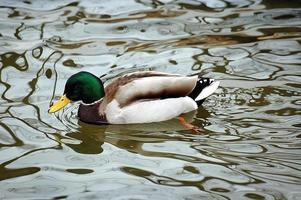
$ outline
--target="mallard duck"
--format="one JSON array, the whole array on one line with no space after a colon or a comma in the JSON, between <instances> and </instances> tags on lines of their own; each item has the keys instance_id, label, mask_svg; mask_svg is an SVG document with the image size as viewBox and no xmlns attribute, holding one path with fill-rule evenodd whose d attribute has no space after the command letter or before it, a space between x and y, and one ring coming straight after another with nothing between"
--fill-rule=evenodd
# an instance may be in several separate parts
<instances>
[{"instance_id":1,"label":"mallard duck","mask_svg":"<svg viewBox=\"0 0 301 200\"><path fill-rule=\"evenodd\" d=\"M143 71L127 74L112 80L104 87L101 79L91 73L82 71L71 76L67 81L65 85L64 94L59 101L50 107L49 112L52 113L57 112L71 102L80 102L78 116L80 120L87 123L100 124L123 124L146 123L165 121L176 117L180 115L197 109L203 103L204 99L213 93L219 87L219 81L207 78L201 78L197 76L185 76L174 74L152 71Z\"/></svg>"}]
</instances>

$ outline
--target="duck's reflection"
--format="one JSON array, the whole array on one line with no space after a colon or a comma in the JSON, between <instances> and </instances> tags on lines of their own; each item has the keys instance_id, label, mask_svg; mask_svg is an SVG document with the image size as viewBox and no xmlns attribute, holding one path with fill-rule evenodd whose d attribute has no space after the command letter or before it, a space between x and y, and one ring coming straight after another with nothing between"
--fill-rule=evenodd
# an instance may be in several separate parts
<instances>
[{"instance_id":1,"label":"duck's reflection","mask_svg":"<svg viewBox=\"0 0 301 200\"><path fill-rule=\"evenodd\" d=\"M79 126L78 130L66 134L67 137L73 138L79 141L81 141L77 144L64 142L64 144L68 146L74 150L76 152L84 154L99 154L103 152L102 146L104 142L106 126L102 126L90 125L80 122L79 121Z\"/></svg>"},{"instance_id":2,"label":"duck's reflection","mask_svg":"<svg viewBox=\"0 0 301 200\"><path fill-rule=\"evenodd\" d=\"M164 141L168 139L168 134L164 134L164 137L158 137L158 132L170 133L174 133L177 131L182 131L186 129L177 119L173 119L168 121L155 123L145 124L138 124L116 125L93 125L84 123L79 121L78 124L79 126L77 130L73 132L67 133L66 136L73 138L81 142L78 143L69 143L65 141L63 143L71 148L76 152L84 154L99 154L103 152L102 146L105 142L113 145L119 148L124 149L128 151L133 151L138 153L143 151L141 147L144 143L151 142L160 142ZM196 115L196 110L182 115L188 123L192 123Z\"/></svg>"}]
</instances>

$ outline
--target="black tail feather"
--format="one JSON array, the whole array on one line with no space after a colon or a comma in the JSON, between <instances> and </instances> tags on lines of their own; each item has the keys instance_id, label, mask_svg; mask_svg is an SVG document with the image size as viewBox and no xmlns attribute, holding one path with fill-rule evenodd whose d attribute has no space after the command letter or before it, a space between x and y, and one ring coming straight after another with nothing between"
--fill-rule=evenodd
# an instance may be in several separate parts
<instances>
[{"instance_id":1,"label":"black tail feather","mask_svg":"<svg viewBox=\"0 0 301 200\"><path fill-rule=\"evenodd\" d=\"M214 80L209 78L199 78L194 89L193 90L188 96L195 100L198 95L200 94L203 89L211 84ZM199 106L203 103L205 99L201 99L203 100L196 101L197 105Z\"/></svg>"}]
</instances>

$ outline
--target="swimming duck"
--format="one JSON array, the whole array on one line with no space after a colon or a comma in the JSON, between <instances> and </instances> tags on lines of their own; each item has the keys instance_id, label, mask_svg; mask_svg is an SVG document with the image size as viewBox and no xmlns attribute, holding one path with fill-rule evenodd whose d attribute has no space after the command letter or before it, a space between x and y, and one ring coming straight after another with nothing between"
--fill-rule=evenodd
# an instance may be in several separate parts
<instances>
[{"instance_id":1,"label":"swimming duck","mask_svg":"<svg viewBox=\"0 0 301 200\"><path fill-rule=\"evenodd\" d=\"M112 80L104 87L101 79L91 73L82 71L71 76L67 81L65 85L64 94L59 101L50 107L49 113L57 112L71 102L80 102L78 116L81 121L94 124L123 124L146 123L165 121L176 117L180 115L197 109L203 103L204 99L213 93L219 87L219 81L207 78L201 78L197 76L183 76L178 74L174 74L152 71L143 71L126 74Z\"/></svg>"}]
</instances>

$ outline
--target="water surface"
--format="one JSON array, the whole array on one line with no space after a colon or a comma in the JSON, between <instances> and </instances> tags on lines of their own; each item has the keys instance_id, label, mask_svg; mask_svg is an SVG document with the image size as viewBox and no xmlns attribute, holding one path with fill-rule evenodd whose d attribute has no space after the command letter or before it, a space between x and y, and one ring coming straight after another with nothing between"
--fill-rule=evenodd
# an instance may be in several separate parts
<instances>
[{"instance_id":1,"label":"water surface","mask_svg":"<svg viewBox=\"0 0 301 200\"><path fill-rule=\"evenodd\" d=\"M301 137L300 133L301 109L301 2L297 0L284 1L258 0L172 0L151 1L147 0L105 1L87 0L79 1L65 0L57 1L1 0L0 6L0 199L170 199L301 199ZM195 112L186 115L202 130L199 135L185 129L174 120L149 125L97 126L83 123L77 120L77 104L68 107L56 115L47 113L49 105L62 94L66 79L81 69L99 75L105 74L105 80L124 73L140 70L154 70L184 74L197 74L221 80L221 87Z\"/></svg>"}]
</instances>

